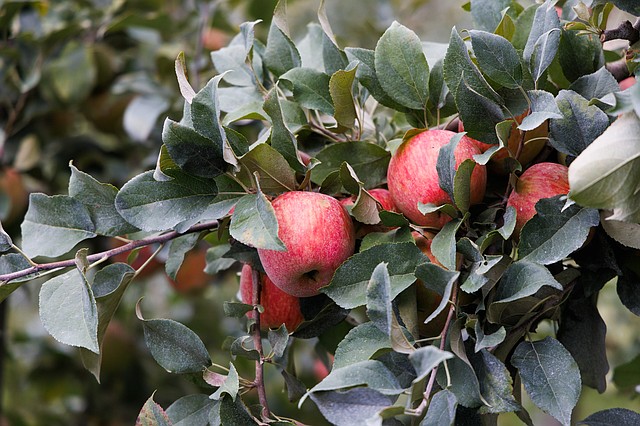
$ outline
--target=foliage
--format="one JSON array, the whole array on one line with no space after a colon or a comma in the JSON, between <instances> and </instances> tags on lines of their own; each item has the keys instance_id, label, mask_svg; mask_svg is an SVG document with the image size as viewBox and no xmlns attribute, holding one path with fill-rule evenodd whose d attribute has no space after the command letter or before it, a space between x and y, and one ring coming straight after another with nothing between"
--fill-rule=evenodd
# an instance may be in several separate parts
<instances>
[{"instance_id":1,"label":"foliage","mask_svg":"<svg viewBox=\"0 0 640 426\"><path fill-rule=\"evenodd\" d=\"M165 409L150 396L139 413L137 425L295 423L268 408L263 370L274 369L282 374L291 403L312 404L333 424L453 424L476 418L493 425L502 413L515 413L526 425L532 422L522 399L522 387L536 407L568 425L584 385L604 392L609 365L604 350L606 328L594 303L605 284L614 279L621 302L637 316L640 312L638 254L640 219L640 84L622 92L607 65L611 61L594 33L602 32L611 6L569 1L559 11L551 0L526 7L515 1L471 1L468 5L477 30L453 30L446 47L424 42L410 29L394 21L371 49L339 46L321 1L317 25L309 27L304 43L293 40L287 22L286 1L279 0L264 43L255 32L263 23L247 21L227 46L214 51L206 83L186 71L189 55L179 54L172 63L183 99L181 118L165 118L155 157L119 187L104 183L100 173L78 161L71 164L67 196L62 186L31 194L18 245L2 231L0 293L3 299L32 278L65 268L40 287L40 317L47 331L61 343L79 347L85 367L99 379L105 331L137 271L124 263L102 264L118 253L154 244L171 244L166 270L173 276L200 239L210 245L207 270L218 274L246 262L262 273L257 249L284 250L271 200L288 190L318 191L340 199L354 196L349 212L358 226L357 251L338 268L321 295L299 301L305 321L297 330L280 329L261 334L259 326L260 297L251 306L221 302L213 308L239 318L252 308L256 318L228 336L225 366L214 361L201 337L185 325L172 319L147 319L142 315L144 300L135 306L149 352L162 368L197 384L201 393L182 397ZM73 27L33 39L17 36L7 96L16 106L34 91L43 107L4 117L6 145L25 138L15 127L26 129L60 108L95 96L101 70L96 64L100 43L93 51L73 38L85 30ZM449 215L452 219L440 230L417 226L398 212L384 210L369 191L385 186L388 161L400 145L425 128L457 128L462 121L467 135L492 147L456 168L453 153L460 136L441 149L437 164L440 185L453 201L445 206L419 205L420 212ZM515 213L505 203L526 163L518 163L520 151L507 149L508 175L489 172L487 193L481 204L470 206L469 191L472 168L487 165L516 130L522 146L527 132L548 124L548 145L532 160L568 163L570 194L538 201L536 215L514 236ZM125 107L124 130L132 140L146 141L157 118L170 110L172 95L157 86L147 88ZM317 338L334 358L330 373L309 387L298 378L293 364L298 340ZM609 414L631 425L640 414L614 409L588 416L582 423L593 424ZM92 241L115 236L124 238L126 245L91 253ZM9 7L3 19L25 18L47 4L35 3L33 8ZM638 60L635 44L624 55L630 70ZM535 332L546 323L553 323L558 331L542 337ZM243 377L241 365L255 361L255 377ZM430 251L422 250L412 232L430 240ZM136 79L119 76L122 87L136 87ZM629 1L614 4L637 15ZM97 26L89 36L117 30ZM259 395L257 406L246 394L254 389ZM125 15L118 25L126 26L135 15ZM42 63L47 47L57 52ZM104 11L112 20L122 9ZM127 74L125 65L112 73ZM107 16L88 16L102 22Z\"/></svg>"}]
</instances>

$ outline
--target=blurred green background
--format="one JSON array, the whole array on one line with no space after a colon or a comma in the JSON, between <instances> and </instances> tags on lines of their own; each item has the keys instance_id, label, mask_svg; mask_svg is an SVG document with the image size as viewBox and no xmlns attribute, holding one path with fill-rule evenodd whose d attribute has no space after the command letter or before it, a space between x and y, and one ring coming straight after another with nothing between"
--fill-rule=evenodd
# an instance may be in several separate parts
<instances>
[{"instance_id":1,"label":"blurred green background","mask_svg":"<svg viewBox=\"0 0 640 426\"><path fill-rule=\"evenodd\" d=\"M243 21L261 19L265 22L256 27L258 37L265 40L275 0L185 1L137 0L77 0L69 1L0 1L0 220L17 243L28 192L67 193L69 162L100 180L120 186L134 175L155 167L164 117L180 118L183 102L175 79L174 61L179 52L185 51L191 84L198 89L215 73L208 54L226 45ZM141 326L134 313L135 303L144 295L143 312L147 318L170 318L187 324L204 340L214 361L225 366L229 361L228 351L222 348L226 337L243 331L243 323L223 316L222 301L234 299L237 289L237 270L214 276L204 275L204 250L198 250L175 283L168 280L160 263L151 264L130 288L108 332L100 385L83 367L76 349L59 344L46 334L38 317L39 282L29 283L10 296L2 306L2 410L0 425L133 425L139 409L155 390L155 400L165 408L179 397L202 391L183 377L168 374L154 362L144 345ZM373 48L381 34L395 19L415 31L423 40L447 42L453 25L460 29L472 27L470 15L462 10L463 1L393 0L326 0L327 13L340 45ZM607 341L612 369L629 362L640 349L640 322L619 303L613 284L607 285L598 304L609 328ZM619 388L611 384L604 396L586 389L577 412L577 419L604 408L619 406L638 409L638 391L632 383L639 383L638 373L624 376L630 386ZM287 401L281 376L272 368L266 368L272 411L314 425L321 424L321 417L309 401L300 411ZM309 22L317 22L318 0L288 0L288 20L294 40L303 38ZM296 368L308 386L316 380L318 341L297 341ZM99 239L91 242L95 251L110 247L116 242ZM531 410L536 424L554 424L537 410ZM252 377L251 366L238 360L241 374ZM519 424L516 419L505 415L502 424ZM640 371L640 360L635 360L635 371Z\"/></svg>"}]
</instances>

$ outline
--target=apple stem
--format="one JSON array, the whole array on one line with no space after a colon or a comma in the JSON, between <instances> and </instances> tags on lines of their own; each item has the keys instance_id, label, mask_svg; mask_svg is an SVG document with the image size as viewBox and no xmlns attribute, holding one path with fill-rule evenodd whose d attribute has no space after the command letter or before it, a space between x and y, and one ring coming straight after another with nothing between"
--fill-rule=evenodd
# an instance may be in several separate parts
<instances>
[{"instance_id":1,"label":"apple stem","mask_svg":"<svg viewBox=\"0 0 640 426\"><path fill-rule=\"evenodd\" d=\"M253 339L255 348L259 355L259 358L256 362L256 368L254 384L258 392L259 401L262 408L262 417L265 421L271 417L266 394L263 370L265 359L263 353L262 341L260 325L260 313L257 306L260 304L261 282L260 272L253 268L252 271L252 303L254 306L254 322L251 327L251 332Z\"/></svg>"}]
</instances>

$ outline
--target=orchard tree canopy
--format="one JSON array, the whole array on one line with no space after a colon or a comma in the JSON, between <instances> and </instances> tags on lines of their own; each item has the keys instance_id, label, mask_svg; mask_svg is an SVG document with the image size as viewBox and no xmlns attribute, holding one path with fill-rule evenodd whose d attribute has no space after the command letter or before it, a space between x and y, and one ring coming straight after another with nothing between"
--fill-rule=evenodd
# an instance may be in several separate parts
<instances>
[{"instance_id":1,"label":"orchard tree canopy","mask_svg":"<svg viewBox=\"0 0 640 426\"><path fill-rule=\"evenodd\" d=\"M150 395L136 422L141 425L295 424L295 408L313 403L328 422L338 425L416 425L495 424L507 413L514 413L524 424L533 424L522 395L561 424L640 424L640 413L614 407L578 419L573 412L585 386L603 393L611 383L605 343L607 328L596 303L605 284L615 285L621 303L637 316L640 309L640 84L622 90L620 82L640 72L640 22L610 22L613 9L640 16L638 1L558 1L472 0L464 6L473 19L473 28L452 27L448 44L424 40L400 22L391 23L372 49L344 45L331 26L322 0L315 22L299 40L289 32L286 0L278 1L264 40L255 33L261 21L245 22L227 45L211 52L209 80L198 85L190 75L188 54L175 58L176 86L183 98L181 119L164 118L156 165L118 187L101 181L72 161L66 194L31 193L19 240L0 229L0 299L39 280L39 316L48 333L61 343L76 347L89 373L99 380L106 328L140 269L110 259L120 253L154 244L169 245L166 271L172 277L199 240L209 244L206 269L212 274L250 264L249 298L223 301L209 308L247 321L214 348L208 348L194 331L172 319L149 318L142 298L135 307L148 351L162 368L196 383L202 391L162 408ZM298 339L323 341L330 372L310 385L297 378L294 360ZM292 407L285 416L270 406L264 370L277 370ZM78 50L72 67L50 68L49 78L71 77L89 66ZM91 253L90 240L119 236L125 245ZM294 329L261 327L261 322L285 324L291 315L303 316ZM169 100L162 93L149 101L160 116ZM211 351L225 349L226 365L212 361ZM605 50L611 40L627 41L623 49ZM255 366L253 377L239 374L248 361ZM303 294L291 292L292 284L314 289Z\"/></svg>"}]
</instances>

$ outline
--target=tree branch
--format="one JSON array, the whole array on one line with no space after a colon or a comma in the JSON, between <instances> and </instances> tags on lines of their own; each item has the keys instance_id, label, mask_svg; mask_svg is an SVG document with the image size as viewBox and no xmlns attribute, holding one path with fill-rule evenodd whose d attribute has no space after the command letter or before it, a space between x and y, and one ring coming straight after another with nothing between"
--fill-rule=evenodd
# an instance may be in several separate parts
<instances>
[{"instance_id":1,"label":"tree branch","mask_svg":"<svg viewBox=\"0 0 640 426\"><path fill-rule=\"evenodd\" d=\"M266 394L263 371L264 363L260 322L260 313L257 306L260 304L261 286L261 280L260 273L256 269L252 268L252 303L254 306L254 322L251 327L251 332L253 339L255 348L259 354L259 358L256 362L256 368L254 384L257 390L260 403L262 407L262 420L265 421L271 417Z\"/></svg>"},{"instance_id":2,"label":"tree branch","mask_svg":"<svg viewBox=\"0 0 640 426\"><path fill-rule=\"evenodd\" d=\"M623 22L616 28L608 30L604 30L600 36L600 39L602 43L607 41L620 39L624 40L628 40L631 45L639 41L640 39L640 18L633 24L627 20Z\"/></svg>"},{"instance_id":3,"label":"tree branch","mask_svg":"<svg viewBox=\"0 0 640 426\"><path fill-rule=\"evenodd\" d=\"M172 231L160 235L133 241L121 246L108 250L87 256L87 260L91 263L109 258L118 254L133 250L133 249L157 243L163 243L184 235L214 229L218 227L218 220L207 222L199 224L193 226L183 233ZM75 259L40 264L36 264L29 268L6 274L0 275L0 286L4 285L13 280L21 278L35 273L62 268L75 266Z\"/></svg>"}]
</instances>

